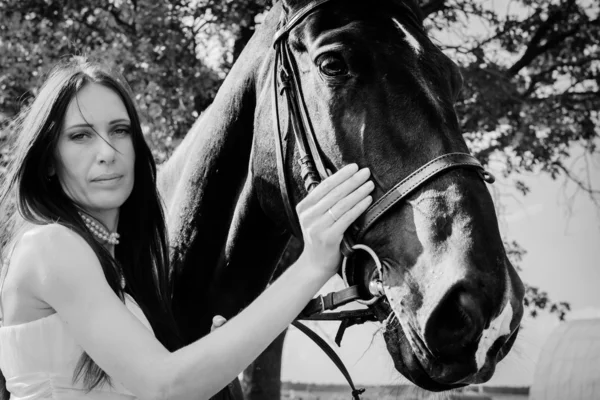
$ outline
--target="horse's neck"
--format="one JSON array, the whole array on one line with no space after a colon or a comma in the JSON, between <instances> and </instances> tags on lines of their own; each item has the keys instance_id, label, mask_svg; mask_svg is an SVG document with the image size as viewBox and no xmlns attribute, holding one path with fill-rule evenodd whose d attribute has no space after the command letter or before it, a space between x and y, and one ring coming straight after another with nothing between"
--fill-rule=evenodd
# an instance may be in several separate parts
<instances>
[{"instance_id":1,"label":"horse's neck","mask_svg":"<svg viewBox=\"0 0 600 400\"><path fill-rule=\"evenodd\" d=\"M176 207L177 203L174 199L177 189L177 185L182 182L182 172L185 168L190 158L193 157L194 149L194 142L197 140L195 132L201 132L202 128L203 120L210 110L209 106L195 122L183 140L166 162L158 167L157 184L163 200L167 207L166 212L168 216L177 211Z\"/></svg>"},{"instance_id":2,"label":"horse's neck","mask_svg":"<svg viewBox=\"0 0 600 400\"><path fill-rule=\"evenodd\" d=\"M255 192L255 183L249 167L253 141L256 98L255 80L256 72L270 51L270 43L276 20L272 13L263 26L259 28L228 75L210 109L181 143L172 158L161 169L160 186L168 211L168 224L171 243L175 290L174 297L174 310L186 336L192 340L206 331L214 314L220 313L230 318L262 291L267 283L288 235L273 225L264 214Z\"/></svg>"},{"instance_id":3,"label":"horse's neck","mask_svg":"<svg viewBox=\"0 0 600 400\"><path fill-rule=\"evenodd\" d=\"M246 174L248 163L241 161L249 158L252 141L254 114L256 102L256 77L263 75L256 72L270 63L262 61L268 58L272 37L275 31L280 12L280 5L276 5L256 32L234 65L220 89L213 103L199 118L167 162L161 166L157 182L167 208L167 214L171 222L178 219L182 206L190 196L189 189L198 194L205 195L206 182L201 178L217 175L225 168L235 165L237 169L237 188L241 187L242 182L241 178ZM229 186L233 186L232 181L222 181ZM190 187L192 179L194 185Z\"/></svg>"}]
</instances>

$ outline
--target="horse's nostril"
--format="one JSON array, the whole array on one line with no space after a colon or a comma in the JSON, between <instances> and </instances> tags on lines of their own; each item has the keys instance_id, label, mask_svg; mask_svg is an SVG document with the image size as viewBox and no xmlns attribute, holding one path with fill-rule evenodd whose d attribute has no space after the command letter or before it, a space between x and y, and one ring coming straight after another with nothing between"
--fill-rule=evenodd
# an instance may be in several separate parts
<instances>
[{"instance_id":1,"label":"horse's nostril","mask_svg":"<svg viewBox=\"0 0 600 400\"><path fill-rule=\"evenodd\" d=\"M474 296L462 288L454 288L437 307L429 318L425 331L425 341L435 356L443 358L454 358L468 355L475 348L484 328L484 320L481 310L481 305Z\"/></svg>"}]
</instances>

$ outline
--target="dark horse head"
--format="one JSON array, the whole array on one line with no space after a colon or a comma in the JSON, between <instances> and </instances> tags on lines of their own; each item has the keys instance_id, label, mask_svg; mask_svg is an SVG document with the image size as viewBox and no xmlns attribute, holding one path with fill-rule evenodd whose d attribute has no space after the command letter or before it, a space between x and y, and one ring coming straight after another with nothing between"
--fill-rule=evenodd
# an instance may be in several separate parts
<instances>
[{"instance_id":1,"label":"dark horse head","mask_svg":"<svg viewBox=\"0 0 600 400\"><path fill-rule=\"evenodd\" d=\"M176 316L190 341L208 332L212 314L234 315L262 291L270 279L291 231L280 194L274 135L273 39L281 19L291 18L312 1L285 0L272 8L229 74L209 111L200 119L161 172L161 189L167 205L173 256ZM450 168L414 188L403 201L393 206L370 227L362 239L383 259L383 291L386 297L372 305L381 317L386 343L397 370L419 386L436 391L487 381L492 376L497 362L505 356L515 340L523 311L523 286L506 255L499 232L492 198L475 168ZM407 0L334 0L321 3L297 21L286 37L318 146L318 151L329 169L335 170L352 161L370 169L376 186L375 200L429 161L448 153L468 153L453 106L462 81L456 66L426 36L416 2ZM290 198L294 205L305 195L287 108L280 97L279 123L285 135L286 172L290 178ZM375 274L372 261L355 256L354 280L366 286Z\"/></svg>"}]
</instances>

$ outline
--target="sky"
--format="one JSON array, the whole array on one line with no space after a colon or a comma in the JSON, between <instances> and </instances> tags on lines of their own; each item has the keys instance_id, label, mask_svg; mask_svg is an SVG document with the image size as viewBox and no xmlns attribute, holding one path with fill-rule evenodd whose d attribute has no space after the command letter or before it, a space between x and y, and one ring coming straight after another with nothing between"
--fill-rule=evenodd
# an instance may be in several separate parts
<instances>
[{"instance_id":1,"label":"sky","mask_svg":"<svg viewBox=\"0 0 600 400\"><path fill-rule=\"evenodd\" d=\"M497 204L501 204L500 225L501 233L506 237L519 243L527 252L521 263L522 271L520 275L523 281L547 291L552 300L570 302L572 309L567 318L600 317L600 210L583 194L577 195L573 201L566 200L573 191L573 185L564 186L563 180L553 181L547 176L536 174L522 175L504 178L496 174L497 182L489 187ZM407 382L395 371L376 323L350 328L346 333L341 347L336 349L355 381L365 385L393 384ZM523 328L511 352L498 366L495 376L487 384L496 385L527 386L532 383L537 359L549 334L559 325L558 318L543 312L538 318L524 317ZM292 327L288 332L283 353L282 380L289 381L345 384L343 376L322 352L300 332ZM337 327L335 321L317 324L315 329L333 342ZM511 183L515 178L523 179L532 189L526 197L516 193L511 188ZM600 157L595 157L591 171L591 182L600 183ZM342 288L342 282L334 278L322 292Z\"/></svg>"}]
</instances>

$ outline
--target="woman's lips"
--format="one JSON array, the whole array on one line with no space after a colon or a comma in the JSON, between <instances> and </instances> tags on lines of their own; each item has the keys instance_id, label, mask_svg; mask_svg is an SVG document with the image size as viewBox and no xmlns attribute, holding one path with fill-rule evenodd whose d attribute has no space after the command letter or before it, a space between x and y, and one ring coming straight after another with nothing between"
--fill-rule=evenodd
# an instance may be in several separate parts
<instances>
[{"instance_id":1,"label":"woman's lips","mask_svg":"<svg viewBox=\"0 0 600 400\"><path fill-rule=\"evenodd\" d=\"M93 179L92 182L102 183L103 182L113 182L119 180L124 175L116 174L103 174Z\"/></svg>"}]
</instances>

